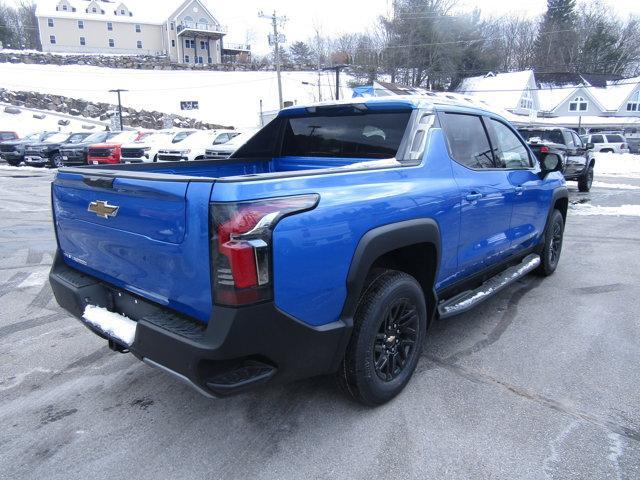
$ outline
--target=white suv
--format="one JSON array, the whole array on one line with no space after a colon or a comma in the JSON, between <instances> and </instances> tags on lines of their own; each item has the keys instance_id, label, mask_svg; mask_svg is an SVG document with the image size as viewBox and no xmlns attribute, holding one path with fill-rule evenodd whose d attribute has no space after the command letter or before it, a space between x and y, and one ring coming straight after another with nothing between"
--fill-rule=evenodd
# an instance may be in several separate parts
<instances>
[{"instance_id":1,"label":"white suv","mask_svg":"<svg viewBox=\"0 0 640 480\"><path fill-rule=\"evenodd\" d=\"M202 130L194 133L178 144L170 147L161 148L158 154L158 161L191 161L204 159L206 150L214 145L225 143L238 134L238 132L233 130Z\"/></svg>"},{"instance_id":2,"label":"white suv","mask_svg":"<svg viewBox=\"0 0 640 480\"><path fill-rule=\"evenodd\" d=\"M148 135L137 141L129 144L123 145L121 149L121 161L124 163L137 163L157 161L158 152L162 149L170 148L175 144L180 142L195 132L195 130L163 130Z\"/></svg>"},{"instance_id":3,"label":"white suv","mask_svg":"<svg viewBox=\"0 0 640 480\"><path fill-rule=\"evenodd\" d=\"M581 138L585 144L593 144L593 152L612 153L629 153L628 143L622 134L602 133L595 133L583 136Z\"/></svg>"},{"instance_id":4,"label":"white suv","mask_svg":"<svg viewBox=\"0 0 640 480\"><path fill-rule=\"evenodd\" d=\"M238 149L254 136L258 129L251 129L253 130L244 131L229 141L223 144L215 145L207 149L205 157L207 159L224 159L228 158Z\"/></svg>"}]
</instances>

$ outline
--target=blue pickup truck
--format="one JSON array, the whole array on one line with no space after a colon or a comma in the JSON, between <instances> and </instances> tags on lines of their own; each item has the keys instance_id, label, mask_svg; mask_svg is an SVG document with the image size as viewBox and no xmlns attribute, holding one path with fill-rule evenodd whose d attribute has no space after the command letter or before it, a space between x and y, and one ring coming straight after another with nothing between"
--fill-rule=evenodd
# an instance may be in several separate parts
<instances>
[{"instance_id":1,"label":"blue pickup truck","mask_svg":"<svg viewBox=\"0 0 640 480\"><path fill-rule=\"evenodd\" d=\"M260 385L332 373L347 393L366 405L388 402L404 388L417 365L429 324L466 311L532 270L548 276L557 268L569 201L559 156L552 154L537 159L513 127L498 115L466 104L432 97L394 97L286 108L228 160L61 168L52 185L52 203L58 249L50 279L57 302L118 351L127 352L185 382L207 396L224 396Z\"/></svg>"}]
</instances>

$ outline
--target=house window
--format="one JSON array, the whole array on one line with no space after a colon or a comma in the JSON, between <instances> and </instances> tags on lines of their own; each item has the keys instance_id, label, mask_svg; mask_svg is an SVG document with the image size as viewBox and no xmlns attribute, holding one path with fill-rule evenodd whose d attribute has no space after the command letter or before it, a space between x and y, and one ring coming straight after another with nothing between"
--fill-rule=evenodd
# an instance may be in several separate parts
<instances>
[{"instance_id":1,"label":"house window","mask_svg":"<svg viewBox=\"0 0 640 480\"><path fill-rule=\"evenodd\" d=\"M172 22L170 24L170 30L172 30L172 32L175 28L175 24L176 23Z\"/></svg>"},{"instance_id":2,"label":"house window","mask_svg":"<svg viewBox=\"0 0 640 480\"><path fill-rule=\"evenodd\" d=\"M81 46L85 46L86 45L86 41L85 37L80 37L80 44Z\"/></svg>"},{"instance_id":3,"label":"house window","mask_svg":"<svg viewBox=\"0 0 640 480\"><path fill-rule=\"evenodd\" d=\"M190 62L190 58L189 55L185 55L184 57L184 61L185 63L189 63Z\"/></svg>"},{"instance_id":4,"label":"house window","mask_svg":"<svg viewBox=\"0 0 640 480\"><path fill-rule=\"evenodd\" d=\"M56 36L54 35L50 35L50 43L52 44L56 44Z\"/></svg>"},{"instance_id":5,"label":"house window","mask_svg":"<svg viewBox=\"0 0 640 480\"><path fill-rule=\"evenodd\" d=\"M135 26L135 32L137 33L141 33L141 25L137 24Z\"/></svg>"},{"instance_id":6,"label":"house window","mask_svg":"<svg viewBox=\"0 0 640 480\"><path fill-rule=\"evenodd\" d=\"M630 112L640 112L640 91L635 92L632 96L631 96L627 104L626 110Z\"/></svg>"},{"instance_id":7,"label":"house window","mask_svg":"<svg viewBox=\"0 0 640 480\"><path fill-rule=\"evenodd\" d=\"M67 5L63 4L62 6L62 10L65 11L69 10L68 9Z\"/></svg>"},{"instance_id":8,"label":"house window","mask_svg":"<svg viewBox=\"0 0 640 480\"><path fill-rule=\"evenodd\" d=\"M95 7L92 8L92 13L97 13L97 8Z\"/></svg>"},{"instance_id":9,"label":"house window","mask_svg":"<svg viewBox=\"0 0 640 480\"><path fill-rule=\"evenodd\" d=\"M113 39L109 39L108 42L109 47L113 48L114 46L115 48L115 40Z\"/></svg>"},{"instance_id":10,"label":"house window","mask_svg":"<svg viewBox=\"0 0 640 480\"><path fill-rule=\"evenodd\" d=\"M578 111L583 112L587 110L588 108L588 103L583 97L579 96L572 99L574 100L569 103L569 111Z\"/></svg>"},{"instance_id":11,"label":"house window","mask_svg":"<svg viewBox=\"0 0 640 480\"><path fill-rule=\"evenodd\" d=\"M142 49L143 48L143 44L142 41L138 40L137 43L137 47L138 49Z\"/></svg>"},{"instance_id":12,"label":"house window","mask_svg":"<svg viewBox=\"0 0 640 480\"><path fill-rule=\"evenodd\" d=\"M80 29L84 29L84 21L82 20L78 20L78 28Z\"/></svg>"},{"instance_id":13,"label":"house window","mask_svg":"<svg viewBox=\"0 0 640 480\"><path fill-rule=\"evenodd\" d=\"M172 39L171 41L171 45L174 49L176 45L175 40Z\"/></svg>"},{"instance_id":14,"label":"house window","mask_svg":"<svg viewBox=\"0 0 640 480\"><path fill-rule=\"evenodd\" d=\"M202 64L203 64L203 58L202 56L198 56L197 61L197 63Z\"/></svg>"},{"instance_id":15,"label":"house window","mask_svg":"<svg viewBox=\"0 0 640 480\"><path fill-rule=\"evenodd\" d=\"M54 20L51 18L49 18L47 22L48 23L48 27L54 27Z\"/></svg>"},{"instance_id":16,"label":"house window","mask_svg":"<svg viewBox=\"0 0 640 480\"><path fill-rule=\"evenodd\" d=\"M207 48L207 42L203 41L201 41L200 44L200 48L204 50L205 49Z\"/></svg>"},{"instance_id":17,"label":"house window","mask_svg":"<svg viewBox=\"0 0 640 480\"><path fill-rule=\"evenodd\" d=\"M126 13L124 9L121 9L120 12L121 15L125 15Z\"/></svg>"},{"instance_id":18,"label":"house window","mask_svg":"<svg viewBox=\"0 0 640 480\"><path fill-rule=\"evenodd\" d=\"M529 90L525 90L522 95L520 102L520 107L524 109L531 110L533 109L533 99L530 91Z\"/></svg>"},{"instance_id":19,"label":"house window","mask_svg":"<svg viewBox=\"0 0 640 480\"><path fill-rule=\"evenodd\" d=\"M107 30L109 31L113 31L113 23L111 22L107 22Z\"/></svg>"}]
</instances>

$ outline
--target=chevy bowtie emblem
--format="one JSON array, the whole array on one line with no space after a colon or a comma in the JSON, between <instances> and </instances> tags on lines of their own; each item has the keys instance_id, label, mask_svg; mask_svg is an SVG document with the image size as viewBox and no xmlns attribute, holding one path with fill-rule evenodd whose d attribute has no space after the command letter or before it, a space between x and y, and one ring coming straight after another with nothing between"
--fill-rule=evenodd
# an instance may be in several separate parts
<instances>
[{"instance_id":1,"label":"chevy bowtie emblem","mask_svg":"<svg viewBox=\"0 0 640 480\"><path fill-rule=\"evenodd\" d=\"M89 204L88 211L96 214L96 215L105 219L116 216L120 207L119 206L109 205L107 201L94 201Z\"/></svg>"}]
</instances>

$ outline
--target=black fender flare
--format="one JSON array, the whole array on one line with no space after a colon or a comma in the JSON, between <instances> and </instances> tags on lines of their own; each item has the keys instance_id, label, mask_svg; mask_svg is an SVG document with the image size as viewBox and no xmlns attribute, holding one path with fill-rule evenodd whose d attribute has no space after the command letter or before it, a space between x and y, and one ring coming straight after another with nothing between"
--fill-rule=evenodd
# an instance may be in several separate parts
<instances>
[{"instance_id":1,"label":"black fender flare","mask_svg":"<svg viewBox=\"0 0 640 480\"><path fill-rule=\"evenodd\" d=\"M550 224L552 214L555 208L556 202L561 199L567 199L567 211L565 217L565 223L568 216L568 204L569 194L568 190L566 186L557 187L553 192L548 211L547 218L545 225L545 229L542 236L542 240L538 246L538 250L540 251L544 245L545 237L548 225Z\"/></svg>"},{"instance_id":2,"label":"black fender flare","mask_svg":"<svg viewBox=\"0 0 640 480\"><path fill-rule=\"evenodd\" d=\"M363 235L356 248L346 280L347 294L341 317L348 325L352 325L354 314L368 273L376 260L383 255L397 249L420 243L428 243L433 244L436 255L435 276L436 278L440 262L441 242L440 229L435 220L428 218L403 221L385 225L370 230ZM433 304L428 306L430 310L436 306ZM435 303L435 292L431 303Z\"/></svg>"}]
</instances>

